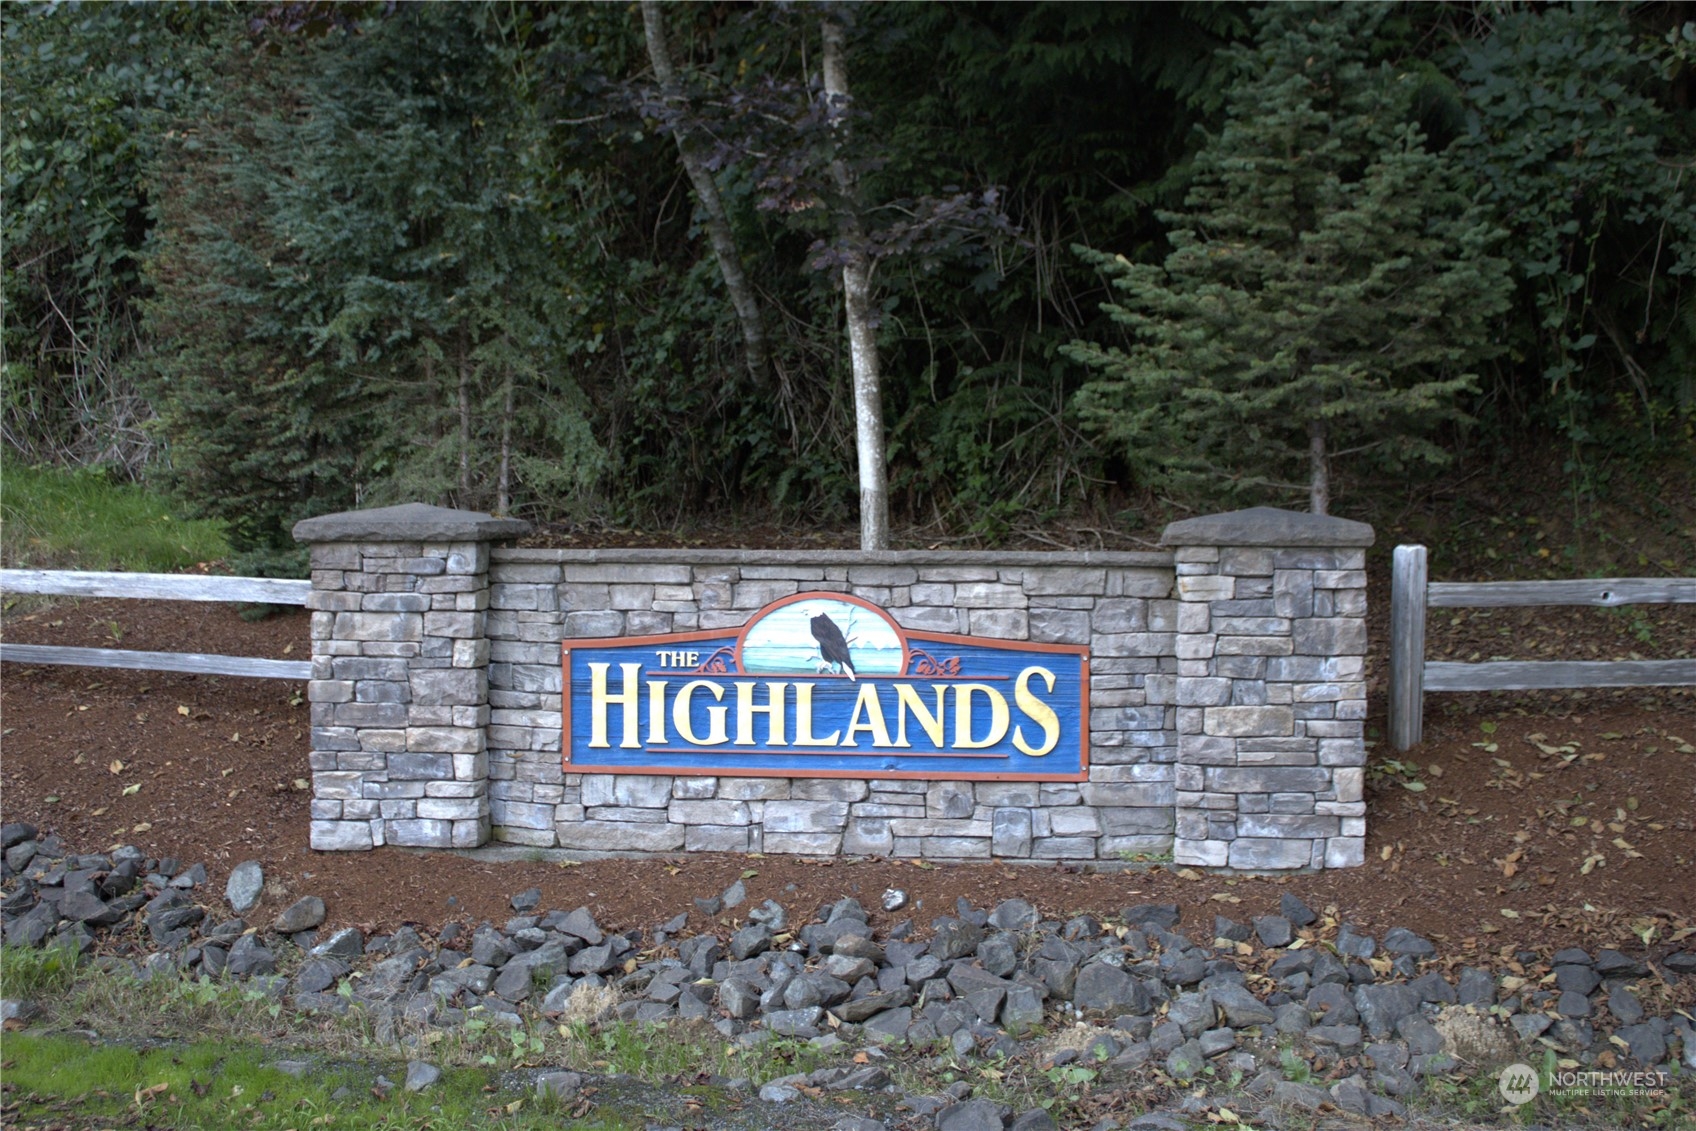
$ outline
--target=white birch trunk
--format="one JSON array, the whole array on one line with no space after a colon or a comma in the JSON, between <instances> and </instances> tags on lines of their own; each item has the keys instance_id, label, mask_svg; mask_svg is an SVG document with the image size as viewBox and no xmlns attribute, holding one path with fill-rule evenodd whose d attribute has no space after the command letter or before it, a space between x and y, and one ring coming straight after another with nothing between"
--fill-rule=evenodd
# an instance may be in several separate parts
<instances>
[{"instance_id":1,"label":"white birch trunk","mask_svg":"<svg viewBox=\"0 0 1696 1131\"><path fill-rule=\"evenodd\" d=\"M876 334L870 261L858 210L857 189L852 170L840 159L830 166L842 201L836 217L838 230L848 253L842 272L846 319L849 332L853 378L860 499L862 550L887 550L889 543L888 499L881 400L881 376ZM842 27L827 19L822 22L824 89L832 104L843 108L850 102Z\"/></svg>"}]
</instances>

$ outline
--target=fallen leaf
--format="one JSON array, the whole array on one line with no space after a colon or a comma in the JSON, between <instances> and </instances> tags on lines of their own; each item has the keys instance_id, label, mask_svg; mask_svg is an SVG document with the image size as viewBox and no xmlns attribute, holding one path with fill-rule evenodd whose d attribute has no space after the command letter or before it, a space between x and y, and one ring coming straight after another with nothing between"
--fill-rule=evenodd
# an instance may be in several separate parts
<instances>
[{"instance_id":1,"label":"fallen leaf","mask_svg":"<svg viewBox=\"0 0 1696 1131\"><path fill-rule=\"evenodd\" d=\"M184 705L179 705L176 709L178 714L184 716L189 716L191 713L190 708Z\"/></svg>"},{"instance_id":2,"label":"fallen leaf","mask_svg":"<svg viewBox=\"0 0 1696 1131\"><path fill-rule=\"evenodd\" d=\"M142 787L141 783L135 783L123 788L122 794L126 796L136 794Z\"/></svg>"}]
</instances>

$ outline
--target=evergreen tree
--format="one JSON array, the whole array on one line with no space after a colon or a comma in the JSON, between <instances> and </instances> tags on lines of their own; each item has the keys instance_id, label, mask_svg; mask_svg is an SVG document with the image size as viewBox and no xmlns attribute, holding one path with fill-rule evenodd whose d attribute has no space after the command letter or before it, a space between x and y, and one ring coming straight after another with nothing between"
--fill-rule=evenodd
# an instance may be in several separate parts
<instances>
[{"instance_id":1,"label":"evergreen tree","mask_svg":"<svg viewBox=\"0 0 1696 1131\"><path fill-rule=\"evenodd\" d=\"M1474 387L1473 366L1492 352L1492 325L1507 303L1507 265L1488 251L1497 235L1468 201L1455 163L1429 150L1408 106L1408 84L1390 69L1369 66L1366 48L1387 7L1352 5L1271 5L1259 15L1255 46L1233 49L1237 70L1222 131L1199 153L1184 212L1163 213L1173 250L1160 267L1085 251L1127 296L1106 310L1131 333L1122 347L1075 342L1067 352L1097 373L1079 394L1082 411L1149 481L1183 489L1225 480L1234 494L1305 488L1315 513L1330 509L1332 459L1370 450L1394 463L1445 458L1428 434L1441 422L1461 419L1460 397Z\"/></svg>"}]
</instances>

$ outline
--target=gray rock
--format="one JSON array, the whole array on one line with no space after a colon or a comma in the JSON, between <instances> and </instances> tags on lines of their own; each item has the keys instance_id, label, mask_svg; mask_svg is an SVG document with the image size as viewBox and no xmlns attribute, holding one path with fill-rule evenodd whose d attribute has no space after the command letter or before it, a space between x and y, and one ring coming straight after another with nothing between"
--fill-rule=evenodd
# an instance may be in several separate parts
<instances>
[{"instance_id":1,"label":"gray rock","mask_svg":"<svg viewBox=\"0 0 1696 1131\"><path fill-rule=\"evenodd\" d=\"M316 896L306 896L299 900L281 913L274 922L273 929L281 934L291 934L316 928L325 920L326 908L322 899Z\"/></svg>"},{"instance_id":2,"label":"gray rock","mask_svg":"<svg viewBox=\"0 0 1696 1131\"><path fill-rule=\"evenodd\" d=\"M1389 953L1396 955L1407 955L1415 957L1426 957L1435 954L1435 946L1428 940L1404 928L1396 927L1388 931L1383 940L1384 949Z\"/></svg>"},{"instance_id":3,"label":"gray rock","mask_svg":"<svg viewBox=\"0 0 1696 1131\"><path fill-rule=\"evenodd\" d=\"M1341 955L1364 960L1371 957L1377 948L1373 936L1360 934L1350 924L1344 924L1340 929L1335 944L1337 952Z\"/></svg>"},{"instance_id":4,"label":"gray rock","mask_svg":"<svg viewBox=\"0 0 1696 1131\"><path fill-rule=\"evenodd\" d=\"M1322 1024L1357 1024L1360 1019L1349 991L1345 986L1328 982L1317 986L1308 992L1305 1001L1307 1009L1320 1016Z\"/></svg>"},{"instance_id":5,"label":"gray rock","mask_svg":"<svg viewBox=\"0 0 1696 1131\"><path fill-rule=\"evenodd\" d=\"M719 896L722 908L729 909L737 907L747 900L747 890L744 881L738 878Z\"/></svg>"},{"instance_id":6,"label":"gray rock","mask_svg":"<svg viewBox=\"0 0 1696 1131\"><path fill-rule=\"evenodd\" d=\"M1175 928L1180 921L1181 911L1178 904L1139 904L1124 909L1121 916L1126 924L1133 927L1139 927L1151 924L1169 930Z\"/></svg>"},{"instance_id":7,"label":"gray rock","mask_svg":"<svg viewBox=\"0 0 1696 1131\"><path fill-rule=\"evenodd\" d=\"M345 961L335 958L309 958L301 967L294 980L293 986L295 994L320 992L328 990L351 971L351 966Z\"/></svg>"},{"instance_id":8,"label":"gray rock","mask_svg":"<svg viewBox=\"0 0 1696 1131\"><path fill-rule=\"evenodd\" d=\"M1558 990L1586 995L1592 992L1600 985L1601 977L1590 965L1563 964L1554 966L1555 986Z\"/></svg>"},{"instance_id":9,"label":"gray rock","mask_svg":"<svg viewBox=\"0 0 1696 1131\"><path fill-rule=\"evenodd\" d=\"M1238 1029L1258 1025L1269 1025L1275 1021L1274 1012L1244 987L1230 984L1214 985L1207 993L1214 1003L1224 1011L1227 1025Z\"/></svg>"},{"instance_id":10,"label":"gray rock","mask_svg":"<svg viewBox=\"0 0 1696 1131\"><path fill-rule=\"evenodd\" d=\"M831 1131L888 1131L888 1126L884 1123L872 1118L855 1115L845 1115L831 1125Z\"/></svg>"},{"instance_id":11,"label":"gray rock","mask_svg":"<svg viewBox=\"0 0 1696 1131\"><path fill-rule=\"evenodd\" d=\"M552 1098L556 1100L568 1100L575 1099L581 1091L583 1084L583 1077L578 1073L570 1071L550 1071L538 1075L536 1083L537 1098Z\"/></svg>"},{"instance_id":12,"label":"gray rock","mask_svg":"<svg viewBox=\"0 0 1696 1131\"><path fill-rule=\"evenodd\" d=\"M1556 1011L1561 1017L1570 1018L1584 1018L1589 1016L1591 1012L1591 1004L1589 999L1585 994L1571 990L1561 992L1556 1005Z\"/></svg>"},{"instance_id":13,"label":"gray rock","mask_svg":"<svg viewBox=\"0 0 1696 1131\"><path fill-rule=\"evenodd\" d=\"M581 939L591 947L604 943L605 935L596 923L593 916L586 907L580 907L564 917L555 929Z\"/></svg>"},{"instance_id":14,"label":"gray rock","mask_svg":"<svg viewBox=\"0 0 1696 1131\"><path fill-rule=\"evenodd\" d=\"M1041 918L1035 906L1024 900L1015 898L1004 901L993 910L989 917L988 924L1000 930L1011 931L1022 930L1034 927Z\"/></svg>"},{"instance_id":15,"label":"gray rock","mask_svg":"<svg viewBox=\"0 0 1696 1131\"><path fill-rule=\"evenodd\" d=\"M28 999L7 998L0 1001L0 1024L27 1022L42 1012L38 1004Z\"/></svg>"},{"instance_id":16,"label":"gray rock","mask_svg":"<svg viewBox=\"0 0 1696 1131\"><path fill-rule=\"evenodd\" d=\"M758 1095L759 1099L767 1103L780 1104L791 1102L799 1098L801 1094L798 1088L793 1085L773 1082L763 1085L759 1090Z\"/></svg>"},{"instance_id":17,"label":"gray rock","mask_svg":"<svg viewBox=\"0 0 1696 1131\"><path fill-rule=\"evenodd\" d=\"M442 1072L439 1067L424 1061L409 1061L403 1086L407 1092L419 1092L431 1087L440 1079Z\"/></svg>"},{"instance_id":18,"label":"gray rock","mask_svg":"<svg viewBox=\"0 0 1696 1131\"><path fill-rule=\"evenodd\" d=\"M935 933L930 946L930 953L941 961L965 957L973 954L983 938L983 928L962 920L942 917L934 922Z\"/></svg>"},{"instance_id":19,"label":"gray rock","mask_svg":"<svg viewBox=\"0 0 1696 1131\"><path fill-rule=\"evenodd\" d=\"M1455 990L1437 971L1432 970L1412 980L1409 984L1422 1003L1455 1004L1459 998Z\"/></svg>"},{"instance_id":20,"label":"gray rock","mask_svg":"<svg viewBox=\"0 0 1696 1131\"><path fill-rule=\"evenodd\" d=\"M1289 920L1296 927L1306 927L1317 921L1318 915L1300 899L1287 891L1280 896L1279 913Z\"/></svg>"},{"instance_id":21,"label":"gray rock","mask_svg":"<svg viewBox=\"0 0 1696 1131\"><path fill-rule=\"evenodd\" d=\"M816 1036L816 1027L823 1015L823 1009L816 1005L800 1009L778 1010L765 1014L765 1025L768 1030L779 1035L790 1036Z\"/></svg>"},{"instance_id":22,"label":"gray rock","mask_svg":"<svg viewBox=\"0 0 1696 1131\"><path fill-rule=\"evenodd\" d=\"M1004 1131L1007 1109L986 1099L972 1099L952 1104L936 1111L935 1124L937 1131Z\"/></svg>"},{"instance_id":23,"label":"gray rock","mask_svg":"<svg viewBox=\"0 0 1696 1131\"><path fill-rule=\"evenodd\" d=\"M1147 990L1139 980L1127 974L1123 969L1100 962L1093 962L1084 966L1077 974L1071 997L1075 1007L1082 1012L1106 1015L1148 1013L1152 1006Z\"/></svg>"},{"instance_id":24,"label":"gray rock","mask_svg":"<svg viewBox=\"0 0 1696 1131\"><path fill-rule=\"evenodd\" d=\"M1632 991L1623 985L1618 985L1610 992L1607 1001L1609 1011L1621 1025L1633 1025L1642 1022L1646 1014L1644 1008Z\"/></svg>"},{"instance_id":25,"label":"gray rock","mask_svg":"<svg viewBox=\"0 0 1696 1131\"><path fill-rule=\"evenodd\" d=\"M1422 1016L1416 1013L1402 1018L1397 1025L1397 1033L1406 1043L1411 1056L1428 1056L1441 1052L1446 1042L1440 1032Z\"/></svg>"},{"instance_id":26,"label":"gray rock","mask_svg":"<svg viewBox=\"0 0 1696 1131\"><path fill-rule=\"evenodd\" d=\"M314 1066L311 1061L301 1060L280 1060L269 1066L277 1071L297 1079L306 1077L312 1070Z\"/></svg>"},{"instance_id":27,"label":"gray rock","mask_svg":"<svg viewBox=\"0 0 1696 1131\"><path fill-rule=\"evenodd\" d=\"M364 942L362 932L357 928L349 927L334 932L329 938L313 947L309 952L309 956L348 959L355 959L361 956L364 950Z\"/></svg>"},{"instance_id":28,"label":"gray rock","mask_svg":"<svg viewBox=\"0 0 1696 1131\"><path fill-rule=\"evenodd\" d=\"M731 938L729 948L732 958L737 961L742 961L763 953L770 948L773 933L769 927L761 923L751 923L736 932Z\"/></svg>"},{"instance_id":29,"label":"gray rock","mask_svg":"<svg viewBox=\"0 0 1696 1131\"><path fill-rule=\"evenodd\" d=\"M33 825L22 822L8 822L0 826L0 849L9 849L23 842L35 840L38 834L38 829Z\"/></svg>"},{"instance_id":30,"label":"gray rock","mask_svg":"<svg viewBox=\"0 0 1696 1131\"><path fill-rule=\"evenodd\" d=\"M1194 1038L1207 1029L1213 1028L1217 1014L1214 1003L1206 994L1192 992L1179 995L1168 1007L1167 1021L1178 1026L1186 1038Z\"/></svg>"},{"instance_id":31,"label":"gray rock","mask_svg":"<svg viewBox=\"0 0 1696 1131\"><path fill-rule=\"evenodd\" d=\"M1509 1020L1516 1033L1522 1042L1528 1042L1540 1036L1551 1027L1552 1019L1546 1015L1534 1014L1516 1013Z\"/></svg>"},{"instance_id":32,"label":"gray rock","mask_svg":"<svg viewBox=\"0 0 1696 1131\"><path fill-rule=\"evenodd\" d=\"M1021 1113L1015 1117L1009 1127L1009 1131L1058 1131L1058 1126L1051 1115L1043 1108L1034 1108Z\"/></svg>"},{"instance_id":33,"label":"gray rock","mask_svg":"<svg viewBox=\"0 0 1696 1131\"><path fill-rule=\"evenodd\" d=\"M1274 1105L1287 1108L1297 1108L1309 1111L1316 1111L1332 1100L1330 1094L1320 1087L1286 1080L1278 1082L1273 1088L1271 1098Z\"/></svg>"},{"instance_id":34,"label":"gray rock","mask_svg":"<svg viewBox=\"0 0 1696 1131\"><path fill-rule=\"evenodd\" d=\"M117 908L110 906L89 891L78 890L65 895L60 901L58 907L60 916L66 919L87 924L92 928L110 926L122 920L124 913Z\"/></svg>"},{"instance_id":35,"label":"gray rock","mask_svg":"<svg viewBox=\"0 0 1696 1131\"><path fill-rule=\"evenodd\" d=\"M1186 1082L1193 1079L1201 1073L1205 1066L1206 1057L1199 1041L1192 1039L1185 1042L1172 1051L1166 1058L1165 1067L1167 1074L1175 1080Z\"/></svg>"},{"instance_id":36,"label":"gray rock","mask_svg":"<svg viewBox=\"0 0 1696 1131\"><path fill-rule=\"evenodd\" d=\"M1615 1035L1626 1041L1631 1057L1642 1065L1649 1066L1661 1063L1667 1056L1667 1047L1665 1037L1659 1026L1651 1023L1622 1026Z\"/></svg>"},{"instance_id":37,"label":"gray rock","mask_svg":"<svg viewBox=\"0 0 1696 1131\"><path fill-rule=\"evenodd\" d=\"M1190 1131L1190 1124L1172 1115L1162 1112L1148 1112L1133 1118L1126 1126L1126 1131Z\"/></svg>"},{"instance_id":38,"label":"gray rock","mask_svg":"<svg viewBox=\"0 0 1696 1131\"><path fill-rule=\"evenodd\" d=\"M1406 985L1363 985L1355 989L1353 1000L1362 1024L1374 1038L1382 1039L1394 1033L1397 1024L1402 1018L1416 1013L1420 1004L1417 994Z\"/></svg>"},{"instance_id":39,"label":"gray rock","mask_svg":"<svg viewBox=\"0 0 1696 1131\"><path fill-rule=\"evenodd\" d=\"M757 908L752 909L748 914L748 918L751 922L762 923L771 928L772 932L781 932L787 928L787 913L781 905L772 900L768 899Z\"/></svg>"},{"instance_id":40,"label":"gray rock","mask_svg":"<svg viewBox=\"0 0 1696 1131\"><path fill-rule=\"evenodd\" d=\"M1042 1024L1044 1016L1043 998L1038 990L1032 986L1017 984L1009 988L1002 1006L1001 1023L1008 1032L1019 1035Z\"/></svg>"},{"instance_id":41,"label":"gray rock","mask_svg":"<svg viewBox=\"0 0 1696 1131\"><path fill-rule=\"evenodd\" d=\"M277 970L275 955L260 944L255 935L244 935L231 947L225 963L225 969L231 976L244 977L274 974Z\"/></svg>"},{"instance_id":42,"label":"gray rock","mask_svg":"<svg viewBox=\"0 0 1696 1131\"><path fill-rule=\"evenodd\" d=\"M809 971L798 975L790 981L783 994L783 1002L786 1009L792 1011L811 1007L831 1005L846 998L852 988L847 983L818 971Z\"/></svg>"},{"instance_id":43,"label":"gray rock","mask_svg":"<svg viewBox=\"0 0 1696 1131\"><path fill-rule=\"evenodd\" d=\"M1594 965L1595 970L1604 978L1641 978L1648 974L1648 968L1642 963L1627 956L1615 949L1604 948L1598 952Z\"/></svg>"},{"instance_id":44,"label":"gray rock","mask_svg":"<svg viewBox=\"0 0 1696 1131\"><path fill-rule=\"evenodd\" d=\"M1205 1031L1197 1039L1204 1056L1210 1058L1221 1055L1236 1047L1237 1039L1236 1032L1229 1028L1219 1028Z\"/></svg>"},{"instance_id":45,"label":"gray rock","mask_svg":"<svg viewBox=\"0 0 1696 1131\"><path fill-rule=\"evenodd\" d=\"M1263 946L1271 948L1282 948L1288 946L1293 939L1292 921L1283 915L1268 915L1259 917L1254 920L1254 928Z\"/></svg>"},{"instance_id":46,"label":"gray rock","mask_svg":"<svg viewBox=\"0 0 1696 1131\"><path fill-rule=\"evenodd\" d=\"M1305 1034L1305 1038L1311 1045L1332 1047L1345 1056L1359 1051L1362 1046L1362 1030L1356 1025L1324 1025L1311 1027Z\"/></svg>"},{"instance_id":47,"label":"gray rock","mask_svg":"<svg viewBox=\"0 0 1696 1131\"><path fill-rule=\"evenodd\" d=\"M207 882L208 875L204 864L196 863L189 868L172 877L170 887L182 889L191 889Z\"/></svg>"},{"instance_id":48,"label":"gray rock","mask_svg":"<svg viewBox=\"0 0 1696 1131\"><path fill-rule=\"evenodd\" d=\"M904 985L895 990L872 992L863 997L850 999L832 1006L830 1011L842 1021L859 1023L884 1012L907 1004L911 999L911 991ZM993 1015L987 1020L993 1020Z\"/></svg>"}]
</instances>

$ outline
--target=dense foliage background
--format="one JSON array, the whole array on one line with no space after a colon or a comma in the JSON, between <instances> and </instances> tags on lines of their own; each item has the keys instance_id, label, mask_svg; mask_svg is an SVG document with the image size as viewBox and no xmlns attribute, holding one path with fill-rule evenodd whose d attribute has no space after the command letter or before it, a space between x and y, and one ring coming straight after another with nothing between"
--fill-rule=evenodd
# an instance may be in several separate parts
<instances>
[{"instance_id":1,"label":"dense foliage background","mask_svg":"<svg viewBox=\"0 0 1696 1131\"><path fill-rule=\"evenodd\" d=\"M853 413L839 266L857 253L873 263L892 510L899 526L988 539L1055 521L1136 526L1158 511L1229 501L1304 505L1309 416L1332 422L1326 493L1335 509L1494 451L1553 449L1574 497L1596 490L1605 469L1690 459L1696 412L1696 118L1691 111L1696 32L1673 5L1368 4L1369 18L1332 5L995 3L662 5L675 75L660 83L636 5L506 3L10 4L0 7L4 71L4 438L7 461L95 466L169 487L256 558L288 547L288 526L310 513L416 498L551 519L674 524L714 514L823 525L851 522L856 505ZM709 171L752 300L733 304L684 157ZM853 88L851 127L821 99L820 26L842 25ZM749 358L749 328L763 330L767 357Z\"/></svg>"}]
</instances>

